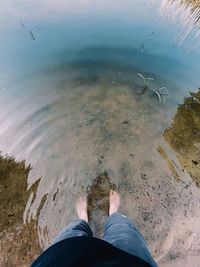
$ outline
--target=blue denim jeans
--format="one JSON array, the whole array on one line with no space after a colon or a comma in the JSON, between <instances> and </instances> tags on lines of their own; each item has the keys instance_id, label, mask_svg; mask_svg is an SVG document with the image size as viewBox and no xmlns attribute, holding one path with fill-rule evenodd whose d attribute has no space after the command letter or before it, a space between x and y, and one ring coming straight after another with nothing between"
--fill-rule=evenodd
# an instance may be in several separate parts
<instances>
[{"instance_id":1,"label":"blue denim jeans","mask_svg":"<svg viewBox=\"0 0 200 267\"><path fill-rule=\"evenodd\" d=\"M148 247L148 245L144 238L137 228L125 215L121 215L119 212L115 212L108 218L105 224L104 229L103 240L122 250L127 252L143 260L148 263L153 267L158 267L152 256ZM80 236L85 236L92 237L93 235L92 231L88 223L83 220L77 220L66 226L66 227L60 232L51 245L68 238Z\"/></svg>"}]
</instances>

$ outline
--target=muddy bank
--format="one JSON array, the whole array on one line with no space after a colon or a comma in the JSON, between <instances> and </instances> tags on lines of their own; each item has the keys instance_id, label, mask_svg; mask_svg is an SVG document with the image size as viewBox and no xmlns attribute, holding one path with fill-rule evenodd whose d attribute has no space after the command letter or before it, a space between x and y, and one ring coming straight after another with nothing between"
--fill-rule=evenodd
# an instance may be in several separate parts
<instances>
[{"instance_id":1,"label":"muddy bank","mask_svg":"<svg viewBox=\"0 0 200 267\"><path fill-rule=\"evenodd\" d=\"M179 105L171 127L165 130L164 135L165 139L176 152L181 165L183 169L184 169L190 174L197 186L200 186L200 88L197 92L190 93L190 96L185 98L183 104Z\"/></svg>"},{"instance_id":2,"label":"muddy bank","mask_svg":"<svg viewBox=\"0 0 200 267\"><path fill-rule=\"evenodd\" d=\"M23 224L23 213L30 194L34 196L39 182L36 183L27 191L27 178L30 170L30 166L26 166L25 162L16 162L13 158L7 157L3 157L0 154L0 208L1 212L0 227L0 267L29 266L30 263L41 251L38 240L37 229L37 220L32 220L26 225ZM40 211L38 208L38 214Z\"/></svg>"}]
</instances>

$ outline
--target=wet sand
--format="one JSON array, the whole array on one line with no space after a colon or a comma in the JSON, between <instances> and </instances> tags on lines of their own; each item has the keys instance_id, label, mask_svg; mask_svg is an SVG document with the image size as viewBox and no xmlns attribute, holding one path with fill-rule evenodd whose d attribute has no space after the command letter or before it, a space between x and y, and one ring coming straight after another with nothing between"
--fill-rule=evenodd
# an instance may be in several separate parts
<instances>
[{"instance_id":1,"label":"wet sand","mask_svg":"<svg viewBox=\"0 0 200 267\"><path fill-rule=\"evenodd\" d=\"M66 92L65 97L48 107L48 113L44 115L48 122L47 114L53 114L55 110L57 115L65 111L64 121L60 119L54 120L54 129L63 129L61 133L64 146L57 142L47 143L43 139L43 146L41 150L42 157L32 170L26 169L24 163L16 163L12 159L10 168L8 159L1 158L3 171L14 173L13 169L21 166L21 170L14 175L15 179L6 181L11 185L23 173L19 197L23 201L17 202L20 210L18 217L10 216L10 211L5 209L4 213L12 223L12 227L7 229L4 224L1 231L1 242L3 257L2 266L15 266L24 254L24 267L40 252L40 248L45 249L63 226L76 218L75 210L71 203L75 203L79 195L87 194L90 207L91 226L98 237L102 235L102 225L107 216L108 204L107 199L109 188L115 187L122 196L121 212L125 213L134 221L146 238L151 248L153 254L161 266L181 266L182 262L188 260L190 266L197 267L194 262L199 260L199 223L200 215L199 188L179 159L179 155L165 141L163 134L170 130L170 119L166 114L167 106L159 105L155 97L147 94L140 96L136 94L137 88L124 86L110 86L109 90L98 85L85 88L76 86L71 92ZM5 241L14 242L11 237L16 238L20 226L23 242L9 243L5 247ZM5 186L2 201L5 205L8 196L14 192ZM12 245L16 251L15 262L10 262L10 254L9 249ZM59 176L56 171L63 169L67 170L67 175ZM49 176L36 175L45 165L45 172ZM65 156L63 161L56 155L56 151ZM25 191L27 181L29 185L29 192ZM55 153L52 157L49 151L48 147ZM12 204L16 205L15 197L12 197ZM55 171L51 168L56 162ZM36 188L31 191L31 184ZM25 227L22 222L23 218L26 225ZM6 180L2 180L3 186ZM34 120L38 121L37 115Z\"/></svg>"}]
</instances>

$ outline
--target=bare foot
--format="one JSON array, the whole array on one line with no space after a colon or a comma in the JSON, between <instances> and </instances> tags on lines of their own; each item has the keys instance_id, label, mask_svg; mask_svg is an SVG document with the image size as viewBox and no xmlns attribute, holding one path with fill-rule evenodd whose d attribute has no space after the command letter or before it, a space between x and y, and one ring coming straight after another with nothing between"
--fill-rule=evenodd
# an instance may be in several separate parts
<instances>
[{"instance_id":1,"label":"bare foot","mask_svg":"<svg viewBox=\"0 0 200 267\"><path fill-rule=\"evenodd\" d=\"M109 212L110 217L113 213L118 211L120 204L120 198L119 194L115 191L114 190L110 190L110 194L109 197L110 201Z\"/></svg>"},{"instance_id":2,"label":"bare foot","mask_svg":"<svg viewBox=\"0 0 200 267\"><path fill-rule=\"evenodd\" d=\"M84 197L80 197L77 202L76 205L76 209L78 217L83 220L87 222L88 222L88 218L87 205L87 200L85 195Z\"/></svg>"}]
</instances>

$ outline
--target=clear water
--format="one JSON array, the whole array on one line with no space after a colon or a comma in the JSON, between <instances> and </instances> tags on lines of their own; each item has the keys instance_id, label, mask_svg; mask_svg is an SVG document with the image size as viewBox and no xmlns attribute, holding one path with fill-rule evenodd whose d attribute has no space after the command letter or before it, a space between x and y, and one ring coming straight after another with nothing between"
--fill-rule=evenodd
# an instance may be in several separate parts
<instances>
[{"instance_id":1,"label":"clear water","mask_svg":"<svg viewBox=\"0 0 200 267\"><path fill-rule=\"evenodd\" d=\"M63 225L75 216L71 203L80 192L85 192L99 174L106 170L115 184L121 188L127 202L127 211L138 223L148 236L148 231L140 221L140 205L149 207L143 196L143 205L134 198L137 191L140 197L147 189L141 180L141 173L149 173L149 191L152 197L152 212L156 205L167 197L161 188L159 201L153 188L159 183L177 197L178 194L175 181L170 185L160 177L169 172L162 159L155 150L160 144L164 145L162 131L169 126L178 105L189 92L197 90L200 84L200 56L198 30L194 15L178 1L173 5L167 1L131 1L78 0L74 1L6 1L1 2L0 19L0 148L3 154L13 155L19 160L24 159L33 166L29 180L29 186L40 177L42 177L34 204L30 198L24 217L27 218L35 215L43 195L48 193L48 198L40 217L40 229L48 228L50 241ZM149 93L139 96L136 91L143 85L137 72L154 79L151 84L155 90L165 85L170 93L165 104L159 105L155 96ZM170 209L174 212L179 208L185 203L170 204ZM40 233L42 246L46 246L49 241ZM53 196L58 189L57 199L53 202ZM168 216L168 211L164 208L163 213ZM129 125L123 124L126 120L130 121ZM105 159L98 163L102 155ZM136 200L135 208L131 203ZM155 217L160 215L155 212ZM126 177L124 183L122 177ZM192 201L196 202L196 196ZM153 247L155 242L151 241Z\"/></svg>"}]
</instances>

